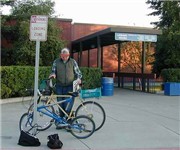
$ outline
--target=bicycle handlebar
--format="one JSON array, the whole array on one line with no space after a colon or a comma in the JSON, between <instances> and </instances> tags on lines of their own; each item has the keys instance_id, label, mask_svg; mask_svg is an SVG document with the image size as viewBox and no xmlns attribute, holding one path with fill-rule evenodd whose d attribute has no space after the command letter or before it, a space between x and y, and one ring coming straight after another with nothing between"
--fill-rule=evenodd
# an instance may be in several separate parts
<instances>
[{"instance_id":1,"label":"bicycle handlebar","mask_svg":"<svg viewBox=\"0 0 180 150\"><path fill-rule=\"evenodd\" d=\"M25 89L25 91L29 92L34 93L34 89ZM39 96L43 96L42 95L39 89L38 90L37 92Z\"/></svg>"},{"instance_id":2,"label":"bicycle handlebar","mask_svg":"<svg viewBox=\"0 0 180 150\"><path fill-rule=\"evenodd\" d=\"M79 79L77 79L73 81L73 92L78 92L79 94L79 90L80 91L83 84L82 85L82 80L80 84L79 83Z\"/></svg>"},{"instance_id":3,"label":"bicycle handlebar","mask_svg":"<svg viewBox=\"0 0 180 150\"><path fill-rule=\"evenodd\" d=\"M73 81L73 92L79 92L80 90L80 86L81 88L82 84L79 84L79 79L77 79ZM50 77L52 78L47 79L48 80L50 81L49 85L51 88L54 87L52 80L54 78ZM45 79L45 80L46 80L46 79Z\"/></svg>"}]
</instances>

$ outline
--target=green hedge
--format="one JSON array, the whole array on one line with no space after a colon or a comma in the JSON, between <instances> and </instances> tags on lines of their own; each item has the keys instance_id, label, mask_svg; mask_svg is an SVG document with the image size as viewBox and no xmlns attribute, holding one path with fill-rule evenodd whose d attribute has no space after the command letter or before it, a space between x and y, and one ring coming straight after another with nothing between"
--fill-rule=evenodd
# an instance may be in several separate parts
<instances>
[{"instance_id":1,"label":"green hedge","mask_svg":"<svg viewBox=\"0 0 180 150\"><path fill-rule=\"evenodd\" d=\"M99 87L101 87L101 83L102 71L100 68L93 68L81 67L80 69L82 73L83 77L82 82L83 80L83 85L82 89L91 89Z\"/></svg>"},{"instance_id":2,"label":"green hedge","mask_svg":"<svg viewBox=\"0 0 180 150\"><path fill-rule=\"evenodd\" d=\"M34 76L35 72L34 67L30 66L2 66L0 67L1 77L1 98L5 98L18 97L22 96L26 93L24 92L26 88L34 88ZM101 79L102 73L101 69L97 68L89 68L83 67L79 69L82 71L84 84L83 88L85 89L92 88L100 87L101 85ZM51 67L39 67L39 81L41 81L43 79L47 79L51 71Z\"/></svg>"},{"instance_id":3,"label":"green hedge","mask_svg":"<svg viewBox=\"0 0 180 150\"><path fill-rule=\"evenodd\" d=\"M171 68L167 69L163 69L161 72L161 75L163 79L164 82L180 82L180 68Z\"/></svg>"}]
</instances>

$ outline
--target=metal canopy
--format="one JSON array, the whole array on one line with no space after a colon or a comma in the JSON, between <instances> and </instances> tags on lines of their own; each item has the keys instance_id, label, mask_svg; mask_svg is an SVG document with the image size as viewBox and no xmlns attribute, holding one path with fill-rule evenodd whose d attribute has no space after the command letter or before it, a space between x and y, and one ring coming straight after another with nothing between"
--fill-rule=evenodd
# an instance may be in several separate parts
<instances>
[{"instance_id":1,"label":"metal canopy","mask_svg":"<svg viewBox=\"0 0 180 150\"><path fill-rule=\"evenodd\" d=\"M92 34L73 41L72 42L72 54L77 52L78 54L78 63L81 67L82 53L82 51L87 50L88 50L88 68L89 66L89 50L92 49L97 48L97 67L103 69L103 47L115 44L117 44L118 54L118 72L116 73L121 73L120 63L120 59L121 53L120 46L122 42L133 41L142 41L142 62L141 73L144 74L145 72L145 46L146 42L153 41L157 41L157 35L163 34L162 33L162 31L153 29L152 28L132 27L123 26L119 26L117 27L111 27ZM142 79L142 91L145 91L146 87L145 79L143 77ZM118 87L120 87L120 75L118 74ZM114 39L116 38L117 40Z\"/></svg>"},{"instance_id":2,"label":"metal canopy","mask_svg":"<svg viewBox=\"0 0 180 150\"><path fill-rule=\"evenodd\" d=\"M150 28L140 27L123 26L120 26L116 27L111 27L100 31L86 36L76 40L72 41L72 53L79 52L82 47L82 51L91 49L99 47L98 46L98 39L99 37L101 47L110 45L119 43L120 41L115 40L115 33L126 33L141 34L154 35L158 35L162 34L162 31ZM125 42L127 41L122 41Z\"/></svg>"}]
</instances>

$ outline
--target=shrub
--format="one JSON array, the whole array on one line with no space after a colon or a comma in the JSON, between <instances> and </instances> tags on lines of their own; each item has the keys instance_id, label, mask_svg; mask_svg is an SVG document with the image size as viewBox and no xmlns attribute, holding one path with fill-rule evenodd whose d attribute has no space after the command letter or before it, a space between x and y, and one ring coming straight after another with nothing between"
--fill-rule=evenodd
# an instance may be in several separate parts
<instances>
[{"instance_id":1,"label":"shrub","mask_svg":"<svg viewBox=\"0 0 180 150\"><path fill-rule=\"evenodd\" d=\"M30 66L2 66L0 67L1 77L1 98L19 97L21 96L28 95L26 94L25 93L25 89L30 88L34 88L34 76L35 72L34 67ZM82 71L83 76L83 80L84 84L83 89L86 89L100 87L101 85L101 78L102 74L101 69L97 68L91 68L83 67L79 69ZM48 78L50 73L51 73L51 67L39 67L39 81L43 80L41 79L46 79Z\"/></svg>"},{"instance_id":2,"label":"shrub","mask_svg":"<svg viewBox=\"0 0 180 150\"><path fill-rule=\"evenodd\" d=\"M82 82L83 80L83 85L82 89L91 89L99 87L101 87L101 82L102 72L100 68L91 68L84 67L80 68L80 69L82 73L83 77Z\"/></svg>"},{"instance_id":3,"label":"shrub","mask_svg":"<svg viewBox=\"0 0 180 150\"><path fill-rule=\"evenodd\" d=\"M180 82L180 68L171 68L167 69L163 69L161 72L161 75L163 79L164 82Z\"/></svg>"}]
</instances>

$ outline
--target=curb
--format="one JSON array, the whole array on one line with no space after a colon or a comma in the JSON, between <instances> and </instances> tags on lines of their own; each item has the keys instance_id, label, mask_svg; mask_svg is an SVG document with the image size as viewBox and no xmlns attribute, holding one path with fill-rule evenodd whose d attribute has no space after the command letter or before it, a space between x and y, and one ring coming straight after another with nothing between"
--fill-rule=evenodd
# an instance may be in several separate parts
<instances>
[{"instance_id":1,"label":"curb","mask_svg":"<svg viewBox=\"0 0 180 150\"><path fill-rule=\"evenodd\" d=\"M164 94L164 91L156 91L156 94Z\"/></svg>"},{"instance_id":2,"label":"curb","mask_svg":"<svg viewBox=\"0 0 180 150\"><path fill-rule=\"evenodd\" d=\"M28 97L22 97L12 98L4 99L0 99L0 105L9 103L13 103L25 101L31 100L33 98L30 96Z\"/></svg>"}]
</instances>

